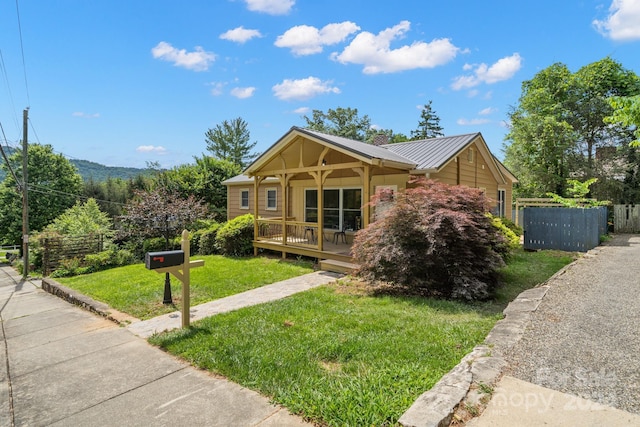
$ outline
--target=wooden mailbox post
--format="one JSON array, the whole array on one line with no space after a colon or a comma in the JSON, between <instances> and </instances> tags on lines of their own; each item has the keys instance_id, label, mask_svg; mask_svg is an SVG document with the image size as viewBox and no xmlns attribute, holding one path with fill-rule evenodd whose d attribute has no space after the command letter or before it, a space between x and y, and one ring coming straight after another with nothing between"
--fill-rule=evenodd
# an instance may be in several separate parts
<instances>
[{"instance_id":1,"label":"wooden mailbox post","mask_svg":"<svg viewBox=\"0 0 640 427\"><path fill-rule=\"evenodd\" d=\"M159 273L172 273L182 284L182 305L181 309L182 317L182 328L188 328L190 324L190 269L203 266L205 261L201 260L190 261L190 251L189 232L185 230L182 232L181 251L171 251L147 253L145 257L146 268L154 270Z\"/></svg>"}]
</instances>

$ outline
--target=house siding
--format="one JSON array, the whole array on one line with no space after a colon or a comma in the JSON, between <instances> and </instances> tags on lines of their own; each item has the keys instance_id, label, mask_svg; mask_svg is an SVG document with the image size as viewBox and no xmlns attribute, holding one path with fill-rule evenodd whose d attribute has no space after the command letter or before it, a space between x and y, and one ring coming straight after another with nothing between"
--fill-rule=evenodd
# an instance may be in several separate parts
<instances>
[{"instance_id":1,"label":"house siding","mask_svg":"<svg viewBox=\"0 0 640 427\"><path fill-rule=\"evenodd\" d=\"M239 216L254 212L254 204L255 202L253 182L234 185L227 185L227 219L229 220ZM259 216L263 218L276 218L282 216L282 191L281 186L277 183L270 182L268 183L262 183L259 189ZM276 189L277 199L277 210L266 210L266 189ZM242 190L249 190L249 209L240 209L240 194Z\"/></svg>"}]
</instances>

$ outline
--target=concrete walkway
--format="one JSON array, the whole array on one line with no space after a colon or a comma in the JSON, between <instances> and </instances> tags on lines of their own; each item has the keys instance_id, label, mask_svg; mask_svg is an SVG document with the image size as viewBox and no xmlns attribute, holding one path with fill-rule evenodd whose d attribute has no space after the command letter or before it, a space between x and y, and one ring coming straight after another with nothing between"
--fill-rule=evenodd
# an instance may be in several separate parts
<instances>
[{"instance_id":1,"label":"concrete walkway","mask_svg":"<svg viewBox=\"0 0 640 427\"><path fill-rule=\"evenodd\" d=\"M190 311L190 320L195 321L203 318L249 306L255 305L281 299L299 292L305 291L334 281L343 275L324 271L323 270L296 277L227 297L192 307ZM143 321L134 322L127 327L133 333L143 338L147 338L155 333L180 328L182 323L182 316L180 311L174 312Z\"/></svg>"},{"instance_id":2,"label":"concrete walkway","mask_svg":"<svg viewBox=\"0 0 640 427\"><path fill-rule=\"evenodd\" d=\"M138 426L258 426L263 427L308 425L282 408L269 403L268 399L255 392L197 369L152 346L126 329L75 306L40 289L37 282L23 281L12 268L3 265L0 269L0 312L2 347L0 351L0 426L111 426L115 425ZM265 298L273 299L284 295L272 289L265 291ZM316 274L318 282L335 280L335 277ZM158 322L153 328L169 329L173 323ZM194 318L205 314L205 308L195 308ZM247 298L246 303L258 303L259 298ZM317 283L310 279L300 290Z\"/></svg>"}]
</instances>

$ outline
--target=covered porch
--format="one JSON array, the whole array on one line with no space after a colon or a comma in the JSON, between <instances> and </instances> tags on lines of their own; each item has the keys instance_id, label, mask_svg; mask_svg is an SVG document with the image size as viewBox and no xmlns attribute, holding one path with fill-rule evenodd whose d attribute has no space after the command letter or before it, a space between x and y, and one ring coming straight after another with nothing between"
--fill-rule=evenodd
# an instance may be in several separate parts
<instances>
[{"instance_id":1,"label":"covered porch","mask_svg":"<svg viewBox=\"0 0 640 427\"><path fill-rule=\"evenodd\" d=\"M377 187L388 187L390 183L395 189L404 188L409 172L415 165L408 163L401 157L396 158L384 148L297 128L293 128L249 167L245 172L253 182L254 252L261 248L282 252L283 257L292 254L351 263L351 247L355 233L359 230L368 226L374 216L369 202Z\"/></svg>"}]
</instances>

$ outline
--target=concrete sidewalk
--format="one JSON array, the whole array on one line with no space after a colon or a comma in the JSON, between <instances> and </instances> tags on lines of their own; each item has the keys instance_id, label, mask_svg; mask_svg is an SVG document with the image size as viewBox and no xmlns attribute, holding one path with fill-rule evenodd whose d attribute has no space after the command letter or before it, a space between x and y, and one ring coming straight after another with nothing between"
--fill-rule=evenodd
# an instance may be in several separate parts
<instances>
[{"instance_id":1,"label":"concrete sidewalk","mask_svg":"<svg viewBox=\"0 0 640 427\"><path fill-rule=\"evenodd\" d=\"M300 418L291 415L283 408L270 404L267 398L224 379L217 378L180 361L152 346L126 329L70 304L39 289L36 282L23 281L12 268L3 265L0 269L0 316L3 347L0 351L0 426L69 426L88 425L167 426L172 425L209 426L307 426Z\"/></svg>"}]
</instances>

